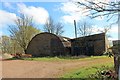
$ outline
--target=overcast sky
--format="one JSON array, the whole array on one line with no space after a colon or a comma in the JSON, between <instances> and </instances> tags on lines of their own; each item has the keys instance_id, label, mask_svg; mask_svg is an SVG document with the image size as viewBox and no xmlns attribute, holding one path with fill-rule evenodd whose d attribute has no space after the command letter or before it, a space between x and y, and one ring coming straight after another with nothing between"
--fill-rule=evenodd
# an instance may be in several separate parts
<instances>
[{"instance_id":1,"label":"overcast sky","mask_svg":"<svg viewBox=\"0 0 120 80\"><path fill-rule=\"evenodd\" d=\"M68 37L73 38L75 37L74 32L74 27L73 23L75 19L78 22L85 21L91 23L93 28L94 28L93 33L93 34L100 33L97 29L103 30L104 26L106 26L112 23L116 20L117 20L117 16L115 16L108 22L106 17L99 17L92 19L85 15L90 14L90 12L84 13L83 12L84 9L82 8L78 8L76 5L69 1L69 2L64 1L66 2L59 1L59 2L52 0L51 2L50 0L45 2L36 0L36 2L34 1L28 2L28 0L23 2L17 1L19 2L11 0L11 2L6 0L1 2L0 3L0 34L3 35L7 35L9 36L10 34L8 30L8 25L11 25L15 23L13 22L19 15L19 13L23 13L27 15L28 16L32 16L35 24L37 25L36 27L42 31L43 31L43 26L45 23L46 19L50 16L56 21L54 22L59 22L63 23L64 27L64 31L65 31L63 35L64 36ZM114 40L118 39L118 24L114 24L111 29L111 30L107 33L111 35L111 38L108 39ZM105 0L107 1L109 0Z\"/></svg>"}]
</instances>

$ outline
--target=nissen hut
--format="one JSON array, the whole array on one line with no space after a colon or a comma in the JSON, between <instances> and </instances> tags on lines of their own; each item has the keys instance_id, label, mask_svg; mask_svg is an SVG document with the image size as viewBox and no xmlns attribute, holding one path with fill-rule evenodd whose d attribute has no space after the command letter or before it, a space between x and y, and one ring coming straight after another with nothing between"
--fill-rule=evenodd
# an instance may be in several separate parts
<instances>
[{"instance_id":1,"label":"nissen hut","mask_svg":"<svg viewBox=\"0 0 120 80\"><path fill-rule=\"evenodd\" d=\"M71 50L70 51L71 45L71 44L69 40L71 39L65 37L59 36L57 36L53 34L45 32L46 33L42 33L38 34L34 37L32 39L29 43L27 48L26 53L31 54L35 57L44 56L56 56L65 55L69 54Z\"/></svg>"}]
</instances>

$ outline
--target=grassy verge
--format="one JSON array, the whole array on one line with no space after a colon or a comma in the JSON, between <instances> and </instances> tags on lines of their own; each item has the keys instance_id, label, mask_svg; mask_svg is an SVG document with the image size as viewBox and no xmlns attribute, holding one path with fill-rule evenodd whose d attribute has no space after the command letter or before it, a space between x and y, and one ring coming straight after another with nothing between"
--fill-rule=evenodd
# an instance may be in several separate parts
<instances>
[{"instance_id":1,"label":"grassy verge","mask_svg":"<svg viewBox=\"0 0 120 80\"><path fill-rule=\"evenodd\" d=\"M88 79L91 74L95 74L96 72L104 67L105 68L111 68L109 69L113 68L113 62L108 63L106 64L107 63L100 64L98 63L92 66L84 67L78 70L75 70L69 73L65 74L62 76L60 77L63 78L75 78Z\"/></svg>"},{"instance_id":2,"label":"grassy verge","mask_svg":"<svg viewBox=\"0 0 120 80\"><path fill-rule=\"evenodd\" d=\"M23 60L37 61L58 61L71 60L92 60L96 59L105 58L109 56L96 56L86 57L88 56L84 57L77 57L73 56L75 57L43 57L29 58L23 58Z\"/></svg>"}]
</instances>

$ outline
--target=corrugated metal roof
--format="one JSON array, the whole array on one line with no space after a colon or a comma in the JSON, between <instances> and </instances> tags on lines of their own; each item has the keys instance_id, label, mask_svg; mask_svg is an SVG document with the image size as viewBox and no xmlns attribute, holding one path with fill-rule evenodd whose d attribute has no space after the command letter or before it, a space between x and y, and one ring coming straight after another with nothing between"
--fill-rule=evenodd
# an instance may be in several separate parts
<instances>
[{"instance_id":1,"label":"corrugated metal roof","mask_svg":"<svg viewBox=\"0 0 120 80\"><path fill-rule=\"evenodd\" d=\"M66 47L71 47L71 45L70 38L65 37L61 36L58 36L59 38L62 42L65 48Z\"/></svg>"}]
</instances>

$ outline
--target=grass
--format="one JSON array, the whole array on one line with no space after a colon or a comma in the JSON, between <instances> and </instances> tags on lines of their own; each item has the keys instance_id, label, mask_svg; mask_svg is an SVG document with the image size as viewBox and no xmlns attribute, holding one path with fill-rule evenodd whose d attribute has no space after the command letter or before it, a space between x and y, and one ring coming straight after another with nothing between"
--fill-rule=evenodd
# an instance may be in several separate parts
<instances>
[{"instance_id":1,"label":"grass","mask_svg":"<svg viewBox=\"0 0 120 80\"><path fill-rule=\"evenodd\" d=\"M57 57L38 57L34 58L23 58L23 60L27 60L34 61L54 61L63 60L65 59L61 59Z\"/></svg>"},{"instance_id":2,"label":"grass","mask_svg":"<svg viewBox=\"0 0 120 80\"><path fill-rule=\"evenodd\" d=\"M23 60L37 61L58 61L71 60L91 60L103 58L106 58L108 56L94 56L86 57L88 56L84 57L79 57L73 56L75 57L42 57L28 58L23 58Z\"/></svg>"},{"instance_id":3,"label":"grass","mask_svg":"<svg viewBox=\"0 0 120 80\"><path fill-rule=\"evenodd\" d=\"M75 78L88 79L91 74L95 74L96 72L104 67L107 68L111 68L109 69L113 68L113 62L108 63L106 64L107 63L100 64L98 63L92 66L84 67L77 70L72 71L72 72L65 74L62 75L61 78Z\"/></svg>"}]
</instances>

